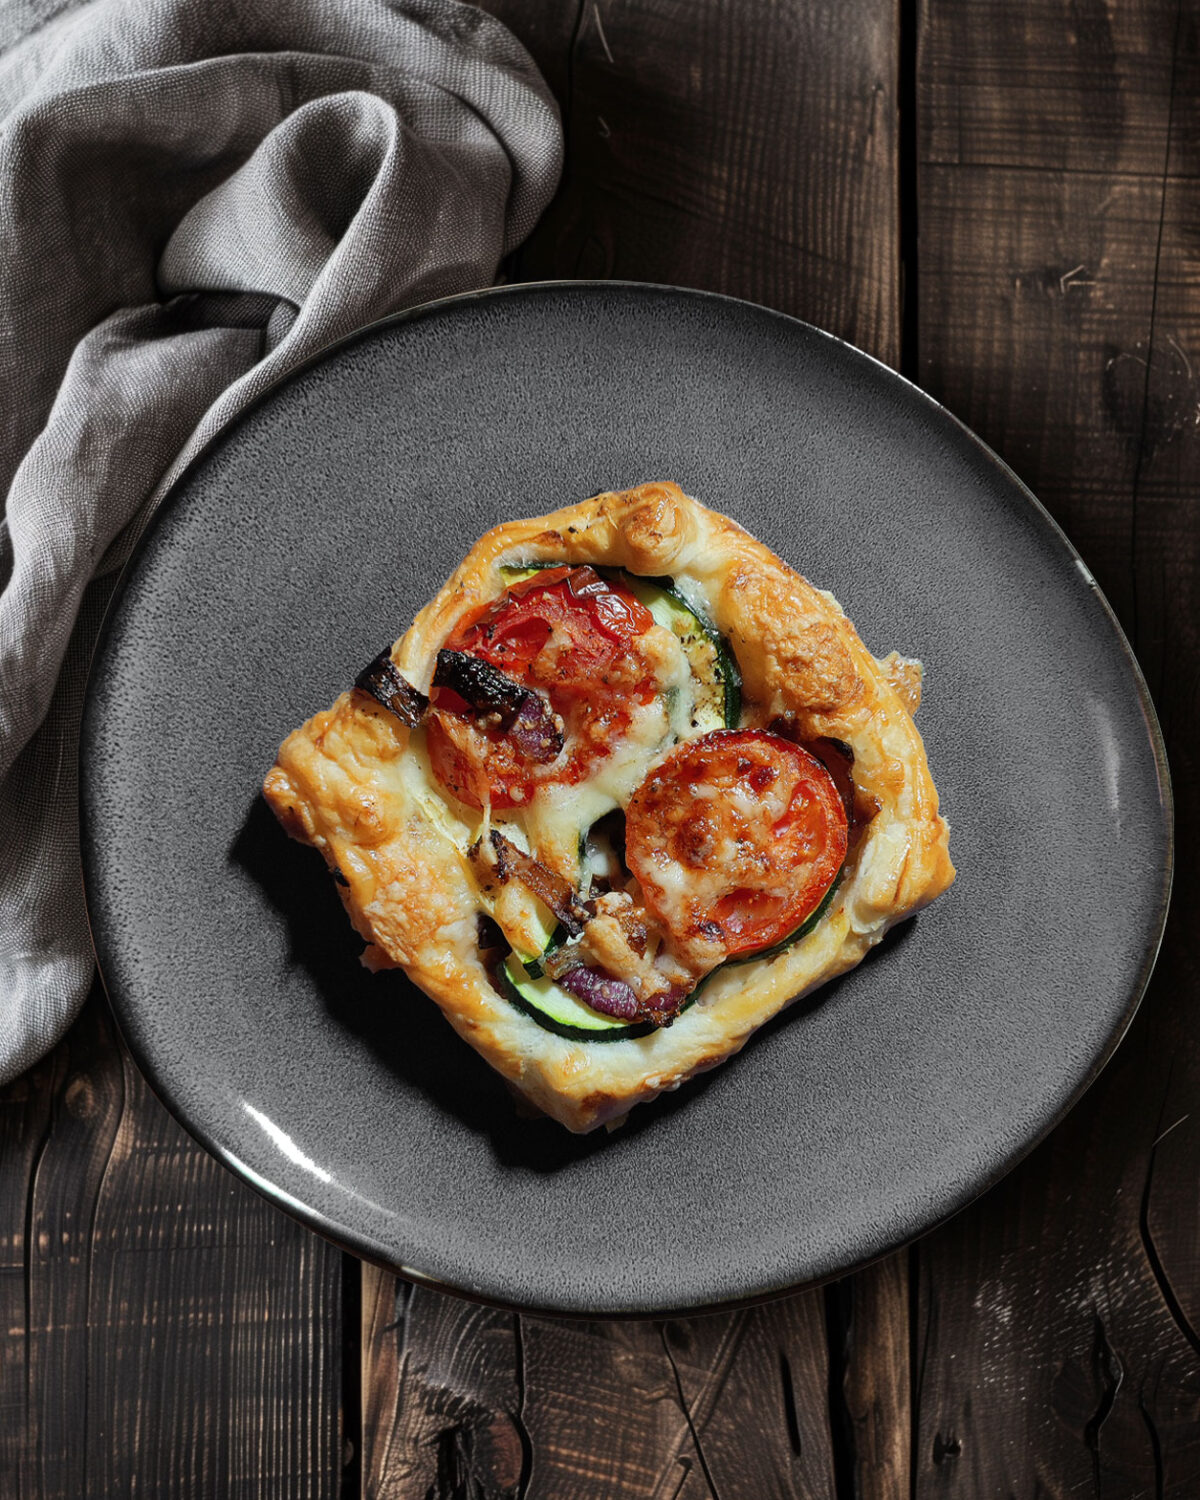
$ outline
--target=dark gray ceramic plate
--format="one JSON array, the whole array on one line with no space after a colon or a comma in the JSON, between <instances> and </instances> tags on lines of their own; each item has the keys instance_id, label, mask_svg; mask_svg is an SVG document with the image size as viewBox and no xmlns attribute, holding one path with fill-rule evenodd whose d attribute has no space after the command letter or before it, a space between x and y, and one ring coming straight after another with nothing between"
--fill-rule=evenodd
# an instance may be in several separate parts
<instances>
[{"instance_id":1,"label":"dark gray ceramic plate","mask_svg":"<svg viewBox=\"0 0 1200 1500\"><path fill-rule=\"evenodd\" d=\"M1027 1152L1096 1074L1134 1010L1157 949L1169 883L1170 819L1166 768L1152 710L1128 648L1083 563L1013 475L944 411L877 363L811 328L760 308L706 295L612 283L522 287L450 301L374 328L276 390L193 468L162 512L126 576L93 668L84 734L85 865L90 911L102 972L126 1036L159 1093L221 1160L305 1221L364 1255L472 1295L560 1312L646 1313L751 1298L833 1273L883 1253L959 1208ZM257 794L283 734L331 699L410 619L486 527L659 476L732 515L842 601L870 646L920 655L928 670L920 722L952 832L959 883L853 973L762 1031L736 1060L636 1115L621 1132L575 1139L552 1123L518 1121L502 1084L400 976L368 976L320 857L284 839Z\"/></svg>"}]
</instances>

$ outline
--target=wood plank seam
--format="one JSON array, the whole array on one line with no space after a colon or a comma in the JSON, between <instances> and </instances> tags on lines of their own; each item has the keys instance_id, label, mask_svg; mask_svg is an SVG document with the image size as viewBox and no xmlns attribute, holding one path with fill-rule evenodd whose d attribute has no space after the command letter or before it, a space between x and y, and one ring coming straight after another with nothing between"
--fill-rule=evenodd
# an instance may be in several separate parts
<instances>
[{"instance_id":1,"label":"wood plank seam","mask_svg":"<svg viewBox=\"0 0 1200 1500\"><path fill-rule=\"evenodd\" d=\"M1146 439L1150 400L1164 231L1166 222L1168 175L1172 156L1179 46L1183 15L1183 0L1176 0L1175 22L1171 51L1171 62L1167 101L1167 113L1160 193L1160 204L1152 282L1149 326L1143 385L1140 436L1133 478L1130 519L1131 610L1130 635L1134 643L1138 641L1139 605L1138 552L1139 537L1139 504L1145 464L1149 454L1149 445Z\"/></svg>"},{"instance_id":2,"label":"wood plank seam","mask_svg":"<svg viewBox=\"0 0 1200 1500\"><path fill-rule=\"evenodd\" d=\"M685 1394L678 1366L669 1345L665 1323L659 1323L658 1329L662 1347L672 1371L681 1410L685 1419L687 1432L706 1484L713 1500L722 1500L708 1464L691 1407Z\"/></svg>"},{"instance_id":3,"label":"wood plank seam","mask_svg":"<svg viewBox=\"0 0 1200 1500\"><path fill-rule=\"evenodd\" d=\"M1153 1142L1150 1148L1139 1208L1138 1225L1146 1260L1168 1313L1196 1355L1200 1360L1200 1335L1187 1316L1175 1293L1156 1246L1149 1219L1151 1198L1158 1147L1165 1134L1159 1135L1170 1095L1175 1066L1172 1061L1165 1085Z\"/></svg>"},{"instance_id":4,"label":"wood plank seam","mask_svg":"<svg viewBox=\"0 0 1200 1500\"><path fill-rule=\"evenodd\" d=\"M521 1448L521 1466L517 1486L515 1500L525 1500L532 1474L533 1458L533 1446L526 1420L526 1365L524 1335L521 1315L515 1312L512 1317L516 1359L517 1402L513 1417Z\"/></svg>"}]
</instances>

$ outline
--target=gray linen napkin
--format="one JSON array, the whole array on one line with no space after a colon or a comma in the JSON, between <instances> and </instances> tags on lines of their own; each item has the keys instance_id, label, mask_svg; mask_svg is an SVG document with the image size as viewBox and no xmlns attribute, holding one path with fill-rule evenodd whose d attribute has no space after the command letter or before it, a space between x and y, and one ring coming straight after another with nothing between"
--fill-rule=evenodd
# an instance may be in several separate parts
<instances>
[{"instance_id":1,"label":"gray linen napkin","mask_svg":"<svg viewBox=\"0 0 1200 1500\"><path fill-rule=\"evenodd\" d=\"M54 0L23 0L0 19L0 233L0 494L8 492L0 533L0 1082L17 1075L57 1041L80 1007L93 973L78 870L75 753L89 652L117 571L162 491L200 445L282 373L341 335L398 308L490 283L501 258L527 235L555 189L562 159L558 111L526 52L497 21L452 0L94 0L38 26Z\"/></svg>"}]
</instances>

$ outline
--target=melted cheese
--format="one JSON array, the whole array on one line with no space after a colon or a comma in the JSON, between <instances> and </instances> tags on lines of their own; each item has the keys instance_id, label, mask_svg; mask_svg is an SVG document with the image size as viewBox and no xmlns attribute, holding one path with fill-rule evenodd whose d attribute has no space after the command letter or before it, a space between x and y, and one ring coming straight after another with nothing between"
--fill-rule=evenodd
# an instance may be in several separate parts
<instances>
[{"instance_id":1,"label":"melted cheese","mask_svg":"<svg viewBox=\"0 0 1200 1500\"><path fill-rule=\"evenodd\" d=\"M652 665L658 694L648 703L635 705L628 730L613 743L610 754L597 763L590 779L575 785L547 784L540 787L526 807L481 813L447 796L433 772L426 747L424 728L413 731L407 753L386 770L395 787L403 786L411 806L448 841L465 861L466 850L491 826L564 877L577 883L581 874L580 840L590 826L613 809L625 806L657 755L680 739L694 735L687 722L693 695L689 665L674 633L656 623L642 640L643 653ZM479 886L479 908L497 922L511 946L524 959L544 952L558 923L550 910L519 881L511 881L491 894Z\"/></svg>"},{"instance_id":2,"label":"melted cheese","mask_svg":"<svg viewBox=\"0 0 1200 1500\"><path fill-rule=\"evenodd\" d=\"M657 755L674 743L678 732L670 710L671 694L679 695L691 679L688 664L673 633L657 625L646 635L652 651L658 695L648 704L635 705L628 730L612 743L610 754L597 763L589 780L574 785L556 784L541 786L526 808L509 810L495 818L498 826L521 829L530 850L551 867L575 879L580 873L580 838L590 826L614 808L625 806Z\"/></svg>"}]
</instances>

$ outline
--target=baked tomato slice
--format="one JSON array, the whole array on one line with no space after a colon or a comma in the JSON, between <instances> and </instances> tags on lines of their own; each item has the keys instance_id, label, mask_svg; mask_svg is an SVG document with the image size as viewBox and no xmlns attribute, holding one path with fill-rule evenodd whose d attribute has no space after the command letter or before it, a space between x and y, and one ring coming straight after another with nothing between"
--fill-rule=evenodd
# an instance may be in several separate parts
<instances>
[{"instance_id":1,"label":"baked tomato slice","mask_svg":"<svg viewBox=\"0 0 1200 1500\"><path fill-rule=\"evenodd\" d=\"M818 908L846 859L849 825L843 800L828 769L804 748L763 730L714 731L679 746L666 755L638 788L626 809L626 860L641 885L646 905L669 933L685 941L699 938L719 945L728 958L758 952L784 941Z\"/></svg>"},{"instance_id":2,"label":"baked tomato slice","mask_svg":"<svg viewBox=\"0 0 1200 1500\"><path fill-rule=\"evenodd\" d=\"M499 598L459 624L445 643L447 649L478 657L518 683L544 694L563 722L564 748L557 760L548 766L535 765L503 731L479 718L454 692L436 689L432 702L440 712L430 719L427 740L433 771L442 784L470 806L503 809L527 804L540 784L577 783L605 756L630 722L632 705L649 702L656 693L653 671L637 644L654 623L650 612L625 588L584 567L546 569L514 584Z\"/></svg>"}]
</instances>

